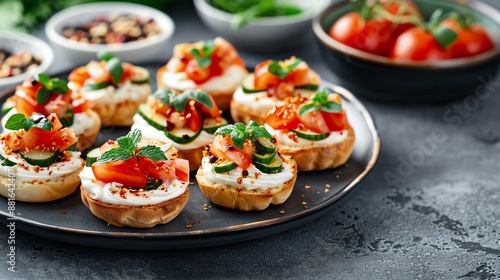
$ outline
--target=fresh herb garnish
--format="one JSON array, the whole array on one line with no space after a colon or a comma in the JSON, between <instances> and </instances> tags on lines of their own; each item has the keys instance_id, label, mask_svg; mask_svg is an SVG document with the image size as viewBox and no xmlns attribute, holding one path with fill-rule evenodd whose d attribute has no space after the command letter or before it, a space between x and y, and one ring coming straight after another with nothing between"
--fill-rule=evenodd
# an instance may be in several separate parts
<instances>
[{"instance_id":1,"label":"fresh herb garnish","mask_svg":"<svg viewBox=\"0 0 500 280\"><path fill-rule=\"evenodd\" d=\"M205 40L200 53L200 49L194 48L190 50L190 52L196 60L198 64L199 68L203 69L211 65L212 61L211 56L213 52L215 49L215 44L213 40L207 40L206 42Z\"/></svg>"},{"instance_id":2,"label":"fresh herb garnish","mask_svg":"<svg viewBox=\"0 0 500 280\"><path fill-rule=\"evenodd\" d=\"M73 109L70 108L69 107L63 116L59 118L60 121L64 128L65 127L69 127L73 124L74 120L74 113Z\"/></svg>"},{"instance_id":3,"label":"fresh herb garnish","mask_svg":"<svg viewBox=\"0 0 500 280\"><path fill-rule=\"evenodd\" d=\"M302 61L301 59L297 58L295 61L283 67L282 67L278 61L274 61L273 59L272 63L268 66L268 71L275 76L279 77L282 80L288 76Z\"/></svg>"},{"instance_id":4,"label":"fresh herb garnish","mask_svg":"<svg viewBox=\"0 0 500 280\"><path fill-rule=\"evenodd\" d=\"M302 106L299 110L299 115L302 116L310 112L317 111L321 110L321 111L333 113L338 112L342 112L343 110L342 105L334 101L328 101L328 91L325 89L317 93L313 98L311 103Z\"/></svg>"},{"instance_id":5,"label":"fresh herb garnish","mask_svg":"<svg viewBox=\"0 0 500 280\"><path fill-rule=\"evenodd\" d=\"M190 99L198 102L210 110L213 107L212 100L207 93L203 91L191 90L186 91L181 94L177 95L173 91L166 89L160 89L155 92L153 96L169 107L173 107L177 112L183 112L187 104Z\"/></svg>"},{"instance_id":6,"label":"fresh herb garnish","mask_svg":"<svg viewBox=\"0 0 500 280\"><path fill-rule=\"evenodd\" d=\"M97 55L102 60L106 62L106 68L110 73L113 82L116 86L119 83L123 75L124 70L123 69L120 59L116 57L110 52L106 50L102 49L104 50L99 51Z\"/></svg>"},{"instance_id":7,"label":"fresh herb garnish","mask_svg":"<svg viewBox=\"0 0 500 280\"><path fill-rule=\"evenodd\" d=\"M132 157L139 162L138 156L147 157L154 161L168 160L163 151L160 147L151 145L147 145L137 149L137 146L142 139L142 135L140 130L135 129L131 131L125 136L119 138L115 141L118 143L119 147L109 150L103 153L97 161L97 162L101 163L105 163L131 159Z\"/></svg>"},{"instance_id":8,"label":"fresh herb garnish","mask_svg":"<svg viewBox=\"0 0 500 280\"><path fill-rule=\"evenodd\" d=\"M10 130L16 130L23 129L27 131L32 127L34 127L49 131L52 129L52 124L46 117L41 114L37 113L34 114L28 118L25 117L24 114L18 113L13 115L6 121L5 127Z\"/></svg>"},{"instance_id":9,"label":"fresh herb garnish","mask_svg":"<svg viewBox=\"0 0 500 280\"><path fill-rule=\"evenodd\" d=\"M260 125L255 121L251 120L246 126L242 123L237 123L229 125L224 126L217 129L214 135L230 135L231 138L236 147L237 147L241 150L246 139L251 139L249 140L254 141L260 138L272 139L273 137L264 127Z\"/></svg>"},{"instance_id":10,"label":"fresh herb garnish","mask_svg":"<svg viewBox=\"0 0 500 280\"><path fill-rule=\"evenodd\" d=\"M50 98L50 92L53 92L57 94L67 94L69 91L66 81L55 78L51 79L48 75L41 73L38 75L38 79L42 86L37 90L36 97L37 104L40 105L45 104Z\"/></svg>"}]
</instances>

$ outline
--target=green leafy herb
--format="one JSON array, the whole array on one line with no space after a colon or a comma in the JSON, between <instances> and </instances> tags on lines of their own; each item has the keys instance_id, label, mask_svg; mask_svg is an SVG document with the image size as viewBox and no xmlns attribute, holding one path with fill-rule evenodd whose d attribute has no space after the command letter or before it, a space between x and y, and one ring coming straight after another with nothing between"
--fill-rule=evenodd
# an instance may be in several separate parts
<instances>
[{"instance_id":1,"label":"green leafy herb","mask_svg":"<svg viewBox=\"0 0 500 280\"><path fill-rule=\"evenodd\" d=\"M58 78L55 78L51 79L48 75L42 73L38 74L38 81L42 84L43 88L44 87L49 91L53 92L57 94L67 94L69 91L69 87L67 86L67 82ZM42 93L42 95L41 99L42 101L46 97L46 93ZM37 103L39 102L38 100L38 96L39 92L37 90ZM40 103L38 104L42 104L44 103Z\"/></svg>"},{"instance_id":2,"label":"green leafy herb","mask_svg":"<svg viewBox=\"0 0 500 280\"><path fill-rule=\"evenodd\" d=\"M147 145L137 149L137 145L138 145L142 137L141 131L136 129L131 131L125 136L119 138L115 141L118 143L119 147L109 150L103 153L100 157L97 162L102 163L113 162L123 160L127 160L133 157L139 162L138 156L147 157L154 161L168 160L161 148L156 146L151 145Z\"/></svg>"},{"instance_id":3,"label":"green leafy herb","mask_svg":"<svg viewBox=\"0 0 500 280\"><path fill-rule=\"evenodd\" d=\"M213 52L215 49L215 45L213 40L208 40L204 42L204 43L201 50L194 48L190 50L190 52L194 57L196 60L198 64L199 68L203 69L211 65L212 61L211 56Z\"/></svg>"},{"instance_id":4,"label":"green leafy herb","mask_svg":"<svg viewBox=\"0 0 500 280\"><path fill-rule=\"evenodd\" d=\"M106 67L110 73L111 76L114 84L117 85L120 81L123 75L123 68L121 64L121 62L118 58L114 57L115 58L111 58L106 64Z\"/></svg>"},{"instance_id":5,"label":"green leafy herb","mask_svg":"<svg viewBox=\"0 0 500 280\"><path fill-rule=\"evenodd\" d=\"M114 55L109 51L105 49L101 49L97 54L98 58L102 60L107 62L108 61L113 58L114 58Z\"/></svg>"},{"instance_id":6,"label":"green leafy herb","mask_svg":"<svg viewBox=\"0 0 500 280\"><path fill-rule=\"evenodd\" d=\"M28 118L25 117L24 114L18 113L13 115L6 121L5 127L10 130L18 130L23 129L27 131L32 127L34 127L49 131L52 129L52 124L46 117L41 114L37 113L34 114Z\"/></svg>"},{"instance_id":7,"label":"green leafy herb","mask_svg":"<svg viewBox=\"0 0 500 280\"><path fill-rule=\"evenodd\" d=\"M43 87L40 87L37 91L36 96L37 104L40 105L45 104L50 98L50 91Z\"/></svg>"},{"instance_id":8,"label":"green leafy herb","mask_svg":"<svg viewBox=\"0 0 500 280\"><path fill-rule=\"evenodd\" d=\"M191 90L186 91L181 94L177 95L173 91L166 89L160 89L155 92L153 96L169 107L173 107L177 112L183 112L189 100L193 100L198 102L210 110L213 107L212 100L207 93L203 91Z\"/></svg>"},{"instance_id":9,"label":"green leafy herb","mask_svg":"<svg viewBox=\"0 0 500 280\"><path fill-rule=\"evenodd\" d=\"M311 103L301 106L299 110L299 115L302 116L310 112L318 111L331 112L329 113L342 112L343 110L342 105L334 101L328 101L328 92L325 88L325 90L318 92L313 98Z\"/></svg>"},{"instance_id":10,"label":"green leafy herb","mask_svg":"<svg viewBox=\"0 0 500 280\"><path fill-rule=\"evenodd\" d=\"M236 147L242 150L244 142L248 139L254 141L259 138L263 138L272 139L273 137L264 127L252 120L246 126L242 123L237 123L224 126L219 128L213 135L230 135L231 138Z\"/></svg>"},{"instance_id":11,"label":"green leafy herb","mask_svg":"<svg viewBox=\"0 0 500 280\"><path fill-rule=\"evenodd\" d=\"M268 67L268 71L275 76L276 76L283 80L285 78L302 62L302 60L298 58L293 62L283 67L280 65L278 61L272 61L272 62Z\"/></svg>"},{"instance_id":12,"label":"green leafy herb","mask_svg":"<svg viewBox=\"0 0 500 280\"><path fill-rule=\"evenodd\" d=\"M69 108L68 108L64 115L60 118L60 121L64 128L65 127L69 127L73 124L74 120L74 113L73 109Z\"/></svg>"}]
</instances>

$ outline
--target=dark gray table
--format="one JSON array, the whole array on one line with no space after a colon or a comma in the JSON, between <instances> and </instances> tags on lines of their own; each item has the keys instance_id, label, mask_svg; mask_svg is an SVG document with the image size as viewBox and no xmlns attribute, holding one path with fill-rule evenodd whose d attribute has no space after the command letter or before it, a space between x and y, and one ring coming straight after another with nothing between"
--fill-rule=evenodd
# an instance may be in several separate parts
<instances>
[{"instance_id":1,"label":"dark gray table","mask_svg":"<svg viewBox=\"0 0 500 280\"><path fill-rule=\"evenodd\" d=\"M377 166L356 191L338 203L333 210L315 221L283 233L242 243L198 249L163 251L120 251L76 246L48 240L16 231L16 273L8 272L6 263L8 230L4 225L0 229L1 279L98 279L102 278L245 279L500 279L500 125L500 77L492 77L496 82L484 92L486 97L480 100L474 97L436 106L405 107L381 104L361 99L373 114L382 136L382 149ZM167 12L177 22L173 43L212 38L213 34L202 25L191 6L173 4ZM297 51L270 56L276 60L295 55L304 59L326 80L335 82L336 78L320 60L315 43ZM250 66L269 57L241 52L242 57ZM57 72L72 66L61 62L53 66L50 72ZM487 1L500 9L498 0ZM432 137L437 132L441 132L441 138Z\"/></svg>"}]
</instances>

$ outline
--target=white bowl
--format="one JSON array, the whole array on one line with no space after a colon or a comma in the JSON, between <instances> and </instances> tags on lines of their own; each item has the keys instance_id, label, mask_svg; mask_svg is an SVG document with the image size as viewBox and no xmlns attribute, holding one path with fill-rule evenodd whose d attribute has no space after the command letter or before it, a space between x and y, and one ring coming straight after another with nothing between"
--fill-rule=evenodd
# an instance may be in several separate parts
<instances>
[{"instance_id":1,"label":"white bowl","mask_svg":"<svg viewBox=\"0 0 500 280\"><path fill-rule=\"evenodd\" d=\"M58 56L63 55L65 60L66 59L77 65L85 64L91 60L97 59L97 54L100 49L107 49L122 60L126 62L139 63L162 60L168 59L167 46L174 32L175 26L171 18L161 11L145 6L131 3L109 2L76 5L63 10L57 13L50 18L46 24L45 29L47 36L52 43ZM100 16L106 16L113 13L117 13L127 15L137 15L141 17L153 19L161 28L161 33L139 41L128 42L120 44L91 44L82 42L78 42L65 38L62 34L63 28L78 26L82 25L94 20Z\"/></svg>"},{"instance_id":2,"label":"white bowl","mask_svg":"<svg viewBox=\"0 0 500 280\"><path fill-rule=\"evenodd\" d=\"M206 0L194 0L194 4L201 19L217 36L221 36L236 46L255 52L276 52L293 49L303 43L307 37L308 33L312 33L311 24L311 19L317 15L320 11L330 3L330 0L316 0L312 1L294 0L285 2L301 8L303 12L297 15L269 17L264 17L253 20L239 30L232 30L230 24L235 15L220 10L208 4Z\"/></svg>"},{"instance_id":3,"label":"white bowl","mask_svg":"<svg viewBox=\"0 0 500 280\"><path fill-rule=\"evenodd\" d=\"M0 78L0 88L2 89L8 87L17 85L22 83L25 79L38 73L44 72L52 65L54 57L53 51L47 43L31 35L23 33L10 31L0 31L0 49L4 49L16 53L23 51L27 51L36 56L38 56L42 59L41 63L34 71L22 73L22 74L10 77Z\"/></svg>"}]
</instances>

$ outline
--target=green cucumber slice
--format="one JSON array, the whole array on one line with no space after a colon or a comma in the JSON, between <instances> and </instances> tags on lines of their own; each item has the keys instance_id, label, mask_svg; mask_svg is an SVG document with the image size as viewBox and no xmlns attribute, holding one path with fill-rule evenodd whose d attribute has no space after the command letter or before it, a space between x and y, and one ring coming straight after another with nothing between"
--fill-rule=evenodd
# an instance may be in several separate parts
<instances>
[{"instance_id":1,"label":"green cucumber slice","mask_svg":"<svg viewBox=\"0 0 500 280\"><path fill-rule=\"evenodd\" d=\"M290 130L298 136L296 137L302 138L307 140L316 141L322 140L327 138L328 136L329 138L330 133L326 133L320 134L316 133L308 132L307 133L295 130Z\"/></svg>"},{"instance_id":2,"label":"green cucumber slice","mask_svg":"<svg viewBox=\"0 0 500 280\"><path fill-rule=\"evenodd\" d=\"M147 69L141 67L137 67L137 65L133 70L130 79L133 84L146 84L150 82L150 75Z\"/></svg>"},{"instance_id":3,"label":"green cucumber slice","mask_svg":"<svg viewBox=\"0 0 500 280\"><path fill-rule=\"evenodd\" d=\"M258 92L267 91L267 89L255 89L254 86L254 77L253 73L250 73L243 78L242 83L242 89L244 93L254 93Z\"/></svg>"},{"instance_id":4,"label":"green cucumber slice","mask_svg":"<svg viewBox=\"0 0 500 280\"><path fill-rule=\"evenodd\" d=\"M268 174L273 173L278 173L282 171L282 163L281 158L277 155L275 155L275 156L271 162L267 164L264 164L256 162L253 164L257 167L256 168L263 172Z\"/></svg>"},{"instance_id":5,"label":"green cucumber slice","mask_svg":"<svg viewBox=\"0 0 500 280\"><path fill-rule=\"evenodd\" d=\"M9 160L4 157L1 154L0 157L0 165L5 166L13 166L17 165L17 163Z\"/></svg>"},{"instance_id":6,"label":"green cucumber slice","mask_svg":"<svg viewBox=\"0 0 500 280\"><path fill-rule=\"evenodd\" d=\"M276 145L273 143L272 143L270 139L262 138L258 138L257 141L254 141L255 148L262 153L267 154L271 153L275 153L276 149Z\"/></svg>"},{"instance_id":7,"label":"green cucumber slice","mask_svg":"<svg viewBox=\"0 0 500 280\"><path fill-rule=\"evenodd\" d=\"M186 144L191 142L195 140L200 134L203 129L200 126L200 129L196 132L193 131L188 128L187 128L181 127L183 128L174 128L173 130L169 131L165 130L165 135L170 139L175 142L179 144Z\"/></svg>"},{"instance_id":8,"label":"green cucumber slice","mask_svg":"<svg viewBox=\"0 0 500 280\"><path fill-rule=\"evenodd\" d=\"M214 134L216 130L220 127L228 124L227 120L221 117L222 118L208 118L204 119L203 124L203 130L210 134Z\"/></svg>"},{"instance_id":9,"label":"green cucumber slice","mask_svg":"<svg viewBox=\"0 0 500 280\"><path fill-rule=\"evenodd\" d=\"M317 91L319 87L319 85L313 84L304 84L306 85L296 86L295 89L301 89L313 91Z\"/></svg>"},{"instance_id":10,"label":"green cucumber slice","mask_svg":"<svg viewBox=\"0 0 500 280\"><path fill-rule=\"evenodd\" d=\"M272 162L274 158L276 153L266 153L268 154L259 153L258 151L254 151L252 154L252 161L256 163L268 164Z\"/></svg>"},{"instance_id":11,"label":"green cucumber slice","mask_svg":"<svg viewBox=\"0 0 500 280\"><path fill-rule=\"evenodd\" d=\"M160 114L155 113L151 108L146 105L148 104L141 104L138 108L138 114L149 124L159 130L164 131L166 127L167 122L167 118L164 116Z\"/></svg>"},{"instance_id":12,"label":"green cucumber slice","mask_svg":"<svg viewBox=\"0 0 500 280\"><path fill-rule=\"evenodd\" d=\"M158 188L158 187L162 185L163 181L160 179L156 179L148 181L148 186L147 186L143 189L147 191L151 190L154 190Z\"/></svg>"},{"instance_id":13,"label":"green cucumber slice","mask_svg":"<svg viewBox=\"0 0 500 280\"><path fill-rule=\"evenodd\" d=\"M91 91L98 90L106 88L111 85L109 82L101 82L103 83L94 84L86 83L84 86L84 90L87 91Z\"/></svg>"},{"instance_id":14,"label":"green cucumber slice","mask_svg":"<svg viewBox=\"0 0 500 280\"><path fill-rule=\"evenodd\" d=\"M43 151L33 150L26 152L21 152L19 153L22 158L26 160L29 164L33 165L37 165L41 167L45 167L49 166L55 162L60 153L58 149L54 151Z\"/></svg>"},{"instance_id":15,"label":"green cucumber slice","mask_svg":"<svg viewBox=\"0 0 500 280\"><path fill-rule=\"evenodd\" d=\"M87 153L86 160L86 165L87 167L91 167L93 163L95 163L97 160L99 156L100 158L101 153L100 152L100 148L95 148L93 149Z\"/></svg>"},{"instance_id":16,"label":"green cucumber slice","mask_svg":"<svg viewBox=\"0 0 500 280\"><path fill-rule=\"evenodd\" d=\"M12 99L13 98L9 98L2 104L1 111L3 115L6 115L13 107L14 109L15 103Z\"/></svg>"},{"instance_id":17,"label":"green cucumber slice","mask_svg":"<svg viewBox=\"0 0 500 280\"><path fill-rule=\"evenodd\" d=\"M234 162L226 160L222 159L224 160L218 160L213 164L213 168L214 172L219 173L223 173L230 172L228 171L235 169L237 165Z\"/></svg>"}]
</instances>

